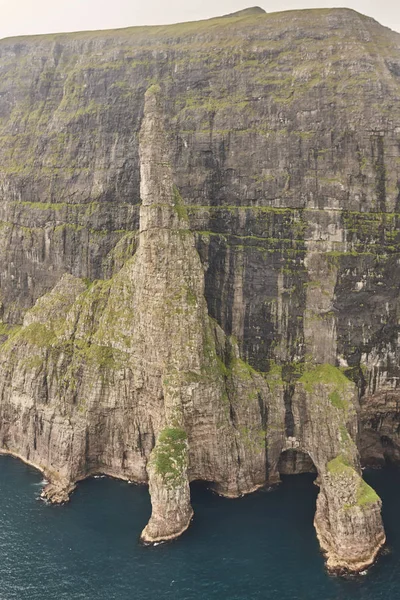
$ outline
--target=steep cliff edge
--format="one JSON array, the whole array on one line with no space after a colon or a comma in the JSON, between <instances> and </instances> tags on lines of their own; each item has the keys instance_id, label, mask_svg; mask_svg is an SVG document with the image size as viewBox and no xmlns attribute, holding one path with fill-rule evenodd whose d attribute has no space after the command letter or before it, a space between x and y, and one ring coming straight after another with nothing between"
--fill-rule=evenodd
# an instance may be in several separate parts
<instances>
[{"instance_id":1,"label":"steep cliff edge","mask_svg":"<svg viewBox=\"0 0 400 600\"><path fill-rule=\"evenodd\" d=\"M279 367L263 377L241 360L235 339L228 339L219 326L210 319L204 293L204 272L188 222L185 205L173 182L158 86L152 86L147 92L140 138L141 196L140 224L136 252L112 279L87 286L81 281L66 275L49 295L42 297L25 316L23 327L11 333L2 348L1 448L22 457L43 469L50 481L43 494L54 502L66 500L76 481L97 471L149 482L153 511L141 538L147 543L171 539L186 530L192 517L189 483L193 478L211 481L220 494L236 497L280 478L276 468L282 452L289 448L308 453L319 473L320 492L316 517L317 531L331 567L358 570L371 563L384 540L379 499L361 479L354 437L357 428L353 384L332 365L311 367L293 386L294 394L292 400L293 430L287 436L285 390ZM361 502L358 490L368 489L368 500ZM340 461L344 473L330 467Z\"/></svg>"},{"instance_id":2,"label":"steep cliff edge","mask_svg":"<svg viewBox=\"0 0 400 600\"><path fill-rule=\"evenodd\" d=\"M208 480L218 493L234 497L278 481L281 472L316 468L320 487L314 526L330 567L358 571L371 563L384 541L379 498L361 479L359 448L364 463L398 459L398 363L400 148L400 36L351 10L331 9L266 15L251 11L209 21L172 26L6 40L0 42L1 351L0 447L43 469L50 482L45 492L52 501L65 501L78 480L98 472L149 484L154 511L142 539L149 542L176 537L188 526L191 516L189 481Z\"/></svg>"}]
</instances>

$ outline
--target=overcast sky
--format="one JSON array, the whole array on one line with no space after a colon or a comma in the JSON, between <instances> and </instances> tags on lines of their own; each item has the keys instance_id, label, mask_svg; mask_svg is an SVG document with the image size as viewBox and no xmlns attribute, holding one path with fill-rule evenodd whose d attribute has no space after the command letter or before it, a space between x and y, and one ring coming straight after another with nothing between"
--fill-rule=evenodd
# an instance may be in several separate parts
<instances>
[{"instance_id":1,"label":"overcast sky","mask_svg":"<svg viewBox=\"0 0 400 600\"><path fill-rule=\"evenodd\" d=\"M201 19L217 16L258 4L268 12L303 8L346 6L373 17L383 24L400 32L400 0L282 0L278 2L271 0L263 0L252 2L252 0L0 0L0 39L4 37L29 34L96 29L106 29L139 25L162 24Z\"/></svg>"}]
</instances>

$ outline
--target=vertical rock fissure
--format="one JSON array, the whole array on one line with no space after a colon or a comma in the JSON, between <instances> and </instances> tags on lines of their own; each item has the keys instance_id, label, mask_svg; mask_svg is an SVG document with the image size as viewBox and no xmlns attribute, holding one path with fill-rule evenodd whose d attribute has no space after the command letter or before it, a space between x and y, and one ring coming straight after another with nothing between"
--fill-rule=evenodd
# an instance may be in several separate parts
<instances>
[{"instance_id":1,"label":"vertical rock fissure","mask_svg":"<svg viewBox=\"0 0 400 600\"><path fill-rule=\"evenodd\" d=\"M295 389L295 386L291 384L286 384L284 390L285 419L285 427L286 437L293 437L295 428L292 406L292 401Z\"/></svg>"}]
</instances>

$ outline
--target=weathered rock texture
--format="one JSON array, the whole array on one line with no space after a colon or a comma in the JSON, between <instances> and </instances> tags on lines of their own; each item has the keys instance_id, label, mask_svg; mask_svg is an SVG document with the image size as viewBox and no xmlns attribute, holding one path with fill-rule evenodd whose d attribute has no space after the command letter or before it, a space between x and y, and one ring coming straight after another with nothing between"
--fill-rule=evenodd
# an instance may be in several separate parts
<instances>
[{"instance_id":1,"label":"weathered rock texture","mask_svg":"<svg viewBox=\"0 0 400 600\"><path fill-rule=\"evenodd\" d=\"M384 541L379 498L362 480L359 461L377 464L400 457L399 375L400 36L361 14L341 9L265 14L256 9L214 20L170 26L13 39L0 41L0 372L0 447L43 469L50 482L44 493L55 502L67 499L76 482L97 471L149 484L154 511L141 537L147 542L174 538L188 527L192 514L189 481L208 480L220 494L235 497L279 480L280 473L317 469L320 488L314 525L330 567L358 571L372 562Z\"/></svg>"}]
</instances>

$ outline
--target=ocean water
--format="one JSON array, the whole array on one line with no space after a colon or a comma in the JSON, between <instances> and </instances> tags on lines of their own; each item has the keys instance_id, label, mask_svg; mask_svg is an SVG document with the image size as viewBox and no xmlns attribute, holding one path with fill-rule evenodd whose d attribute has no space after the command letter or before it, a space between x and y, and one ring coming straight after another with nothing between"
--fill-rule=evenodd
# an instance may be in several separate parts
<instances>
[{"instance_id":1,"label":"ocean water","mask_svg":"<svg viewBox=\"0 0 400 600\"><path fill-rule=\"evenodd\" d=\"M397 600L400 596L400 470L388 469L366 473L366 477L384 499L384 516L389 550L366 575L346 579L330 576L326 573L312 524L317 492L311 475L285 477L281 486L272 492L261 491L236 501L220 498L198 483L192 486L192 496L195 518L190 529L177 541L155 547L143 547L138 542L139 534L150 516L150 502L147 488L105 478L91 479L80 484L70 503L60 507L48 506L38 499L41 487L41 474L11 457L0 457L0 600L259 600Z\"/></svg>"}]
</instances>

